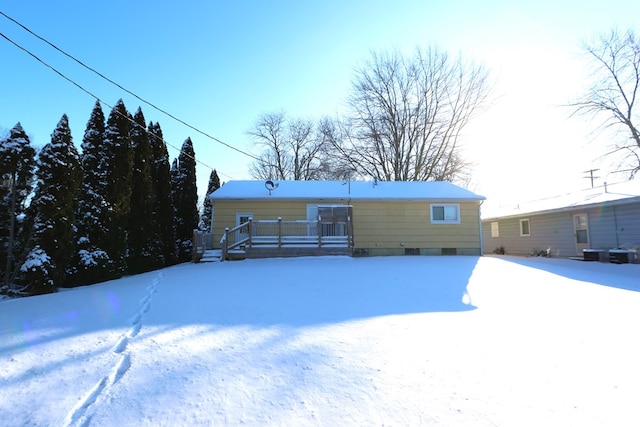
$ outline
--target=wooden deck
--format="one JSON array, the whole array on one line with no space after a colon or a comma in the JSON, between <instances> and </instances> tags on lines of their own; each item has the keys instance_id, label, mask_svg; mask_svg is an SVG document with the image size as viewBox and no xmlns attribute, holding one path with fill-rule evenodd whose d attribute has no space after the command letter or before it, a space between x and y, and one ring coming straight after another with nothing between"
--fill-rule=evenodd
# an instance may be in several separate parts
<instances>
[{"instance_id":1,"label":"wooden deck","mask_svg":"<svg viewBox=\"0 0 640 427\"><path fill-rule=\"evenodd\" d=\"M285 257L329 255L351 255L353 244L353 238L350 220L329 222L313 221L284 221L279 218L274 220L249 221L232 229L227 228L220 242L221 252L221 260L236 259L243 257L250 258Z\"/></svg>"},{"instance_id":2,"label":"wooden deck","mask_svg":"<svg viewBox=\"0 0 640 427\"><path fill-rule=\"evenodd\" d=\"M335 255L350 256L352 252L351 248L345 247L323 247L299 245L288 245L279 247L275 246L254 246L251 248L245 250L245 258L277 258L309 256L328 256Z\"/></svg>"}]
</instances>

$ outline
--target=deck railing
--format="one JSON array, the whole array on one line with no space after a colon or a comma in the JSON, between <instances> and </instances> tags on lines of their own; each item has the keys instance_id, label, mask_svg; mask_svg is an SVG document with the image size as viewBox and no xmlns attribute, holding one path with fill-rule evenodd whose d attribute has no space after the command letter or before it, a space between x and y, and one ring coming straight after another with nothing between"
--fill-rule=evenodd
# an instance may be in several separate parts
<instances>
[{"instance_id":1,"label":"deck railing","mask_svg":"<svg viewBox=\"0 0 640 427\"><path fill-rule=\"evenodd\" d=\"M226 228L220 241L221 253L221 262L227 259L229 251L241 248L242 245L246 244L249 240L248 236L250 235L251 225L251 220L246 223L241 224L231 229Z\"/></svg>"},{"instance_id":2,"label":"deck railing","mask_svg":"<svg viewBox=\"0 0 640 427\"><path fill-rule=\"evenodd\" d=\"M213 249L213 233L209 232L202 231L195 229L193 231L193 235L192 256L193 262L199 262L202 258L206 250Z\"/></svg>"},{"instance_id":3,"label":"deck railing","mask_svg":"<svg viewBox=\"0 0 640 427\"><path fill-rule=\"evenodd\" d=\"M315 246L319 248L326 247L353 247L353 236L349 221L332 223L324 223L320 221L284 221L279 218L275 220L262 220L256 221L250 220L231 229L226 228L220 241L222 261L226 259L229 251L257 247L302 247Z\"/></svg>"}]
</instances>

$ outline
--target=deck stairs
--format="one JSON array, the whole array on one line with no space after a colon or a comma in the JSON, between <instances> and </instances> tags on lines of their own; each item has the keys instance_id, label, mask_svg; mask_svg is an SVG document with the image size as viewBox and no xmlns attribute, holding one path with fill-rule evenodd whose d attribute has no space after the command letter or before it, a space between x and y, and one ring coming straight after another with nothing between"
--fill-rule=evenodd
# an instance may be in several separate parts
<instances>
[{"instance_id":1,"label":"deck stairs","mask_svg":"<svg viewBox=\"0 0 640 427\"><path fill-rule=\"evenodd\" d=\"M207 249L207 251L206 249L200 258L199 258L198 262L204 263L209 262L220 262L221 256L221 251L218 249Z\"/></svg>"}]
</instances>

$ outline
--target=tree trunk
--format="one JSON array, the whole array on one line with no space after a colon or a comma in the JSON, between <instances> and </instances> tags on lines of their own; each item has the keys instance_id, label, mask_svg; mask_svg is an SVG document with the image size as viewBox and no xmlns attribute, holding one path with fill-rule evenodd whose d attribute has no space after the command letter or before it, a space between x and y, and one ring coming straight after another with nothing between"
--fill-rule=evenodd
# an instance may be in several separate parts
<instances>
[{"instance_id":1,"label":"tree trunk","mask_svg":"<svg viewBox=\"0 0 640 427\"><path fill-rule=\"evenodd\" d=\"M4 281L5 285L9 285L9 280L11 276L11 267L13 255L13 251L15 231L16 190L16 172L14 171L12 176L11 185L11 197L10 212L9 229L8 244L6 265Z\"/></svg>"}]
</instances>

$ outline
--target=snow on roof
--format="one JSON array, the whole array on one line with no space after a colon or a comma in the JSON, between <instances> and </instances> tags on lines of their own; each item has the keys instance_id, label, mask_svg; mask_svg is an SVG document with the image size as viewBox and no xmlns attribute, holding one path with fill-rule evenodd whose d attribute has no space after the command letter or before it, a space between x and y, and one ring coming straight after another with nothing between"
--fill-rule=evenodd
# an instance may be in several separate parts
<instances>
[{"instance_id":1,"label":"snow on roof","mask_svg":"<svg viewBox=\"0 0 640 427\"><path fill-rule=\"evenodd\" d=\"M214 200L314 200L333 199L356 200L416 201L423 200L456 201L480 201L486 198L448 182L440 181L419 182L379 181L272 181L277 187L269 191L264 181L255 180L229 181L209 196Z\"/></svg>"},{"instance_id":2,"label":"snow on roof","mask_svg":"<svg viewBox=\"0 0 640 427\"><path fill-rule=\"evenodd\" d=\"M521 203L514 207L501 207L487 215L483 215L483 219L499 218L503 217L520 216L529 214L576 209L580 207L588 207L594 205L599 205L604 203L611 204L619 204L636 202L640 202L640 180L633 180L624 182L612 184L606 184L602 186L563 195L559 196Z\"/></svg>"}]
</instances>

